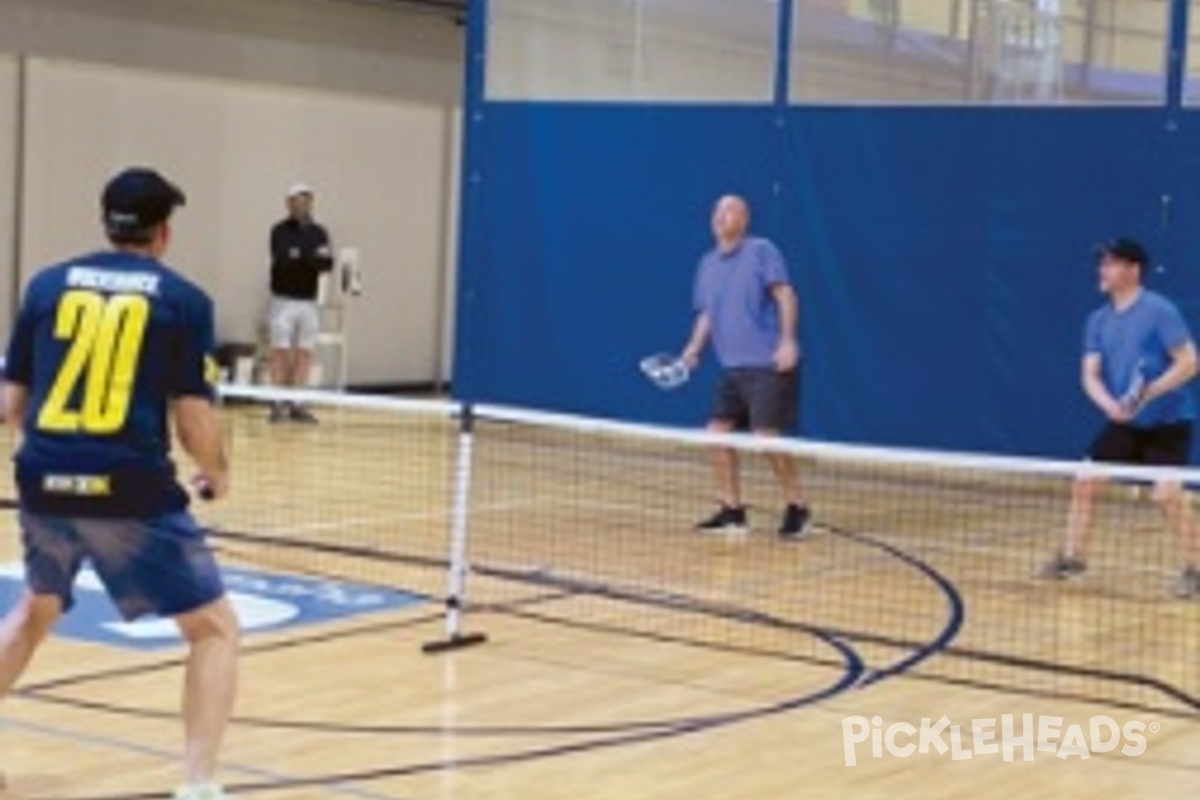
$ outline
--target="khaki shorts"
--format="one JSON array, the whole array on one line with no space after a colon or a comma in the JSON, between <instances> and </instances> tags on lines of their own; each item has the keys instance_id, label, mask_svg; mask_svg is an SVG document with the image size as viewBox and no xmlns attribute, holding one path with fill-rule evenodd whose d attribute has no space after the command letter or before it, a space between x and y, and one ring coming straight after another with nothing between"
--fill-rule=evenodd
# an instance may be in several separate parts
<instances>
[{"instance_id":1,"label":"khaki shorts","mask_svg":"<svg viewBox=\"0 0 1200 800\"><path fill-rule=\"evenodd\" d=\"M272 297L268 313L269 333L271 347L275 349L292 349L293 347L305 350L312 350L316 344L320 323L319 309L315 302Z\"/></svg>"}]
</instances>

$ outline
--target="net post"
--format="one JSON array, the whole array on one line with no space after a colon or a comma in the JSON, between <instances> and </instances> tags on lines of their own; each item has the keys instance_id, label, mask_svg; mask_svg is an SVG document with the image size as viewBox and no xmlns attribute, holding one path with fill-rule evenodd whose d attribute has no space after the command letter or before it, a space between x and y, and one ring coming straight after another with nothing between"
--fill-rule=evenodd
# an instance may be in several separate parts
<instances>
[{"instance_id":1,"label":"net post","mask_svg":"<svg viewBox=\"0 0 1200 800\"><path fill-rule=\"evenodd\" d=\"M461 405L455 466L445 608L445 638L425 643L422 649L426 654L437 654L465 648L486 642L486 635L479 633L464 633L462 629L467 574L469 567L467 559L469 532L469 507L476 413L472 405L468 403Z\"/></svg>"}]
</instances>

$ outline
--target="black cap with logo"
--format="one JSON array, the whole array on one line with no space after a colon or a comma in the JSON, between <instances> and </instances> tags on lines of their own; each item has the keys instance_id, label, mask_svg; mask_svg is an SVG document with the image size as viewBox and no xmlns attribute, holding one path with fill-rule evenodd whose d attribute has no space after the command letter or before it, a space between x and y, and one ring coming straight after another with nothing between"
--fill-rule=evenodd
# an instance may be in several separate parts
<instances>
[{"instance_id":1,"label":"black cap with logo","mask_svg":"<svg viewBox=\"0 0 1200 800\"><path fill-rule=\"evenodd\" d=\"M131 168L120 173L111 179L104 189L101 201L104 225L111 236L135 235L146 232L170 218L175 208L186 204L186 197L182 191L155 171L147 168Z\"/></svg>"},{"instance_id":2,"label":"black cap with logo","mask_svg":"<svg viewBox=\"0 0 1200 800\"><path fill-rule=\"evenodd\" d=\"M1118 237L1102 244L1097 247L1097 256L1108 257L1145 267L1149 264L1149 254L1143 243L1130 238Z\"/></svg>"}]
</instances>

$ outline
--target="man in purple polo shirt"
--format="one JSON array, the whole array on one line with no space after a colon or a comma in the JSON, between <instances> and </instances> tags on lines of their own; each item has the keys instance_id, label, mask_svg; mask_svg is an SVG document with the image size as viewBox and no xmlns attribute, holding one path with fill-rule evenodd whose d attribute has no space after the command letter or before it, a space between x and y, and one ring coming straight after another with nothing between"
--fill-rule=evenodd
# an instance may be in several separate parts
<instances>
[{"instance_id":1,"label":"man in purple polo shirt","mask_svg":"<svg viewBox=\"0 0 1200 800\"><path fill-rule=\"evenodd\" d=\"M723 373L717 388L709 430L724 433L745 428L762 436L778 436L795 427L799 388L798 301L779 250L768 240L747 236L751 212L744 198L726 195L717 202L711 221L717 246L701 259L694 287L695 325L681 358L694 367L710 338ZM719 447L713 455L718 511L696 526L702 532L734 532L747 530L747 513L741 499L736 451ZM778 532L783 538L800 539L808 532L810 515L802 496L793 459L783 454L767 455L780 484L786 505Z\"/></svg>"}]
</instances>

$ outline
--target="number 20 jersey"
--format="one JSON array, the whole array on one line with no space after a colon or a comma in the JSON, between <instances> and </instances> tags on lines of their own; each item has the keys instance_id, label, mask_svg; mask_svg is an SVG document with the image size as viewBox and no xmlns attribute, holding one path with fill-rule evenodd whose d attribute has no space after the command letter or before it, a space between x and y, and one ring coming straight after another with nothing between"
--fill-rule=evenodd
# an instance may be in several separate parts
<instances>
[{"instance_id":1,"label":"number 20 jersey","mask_svg":"<svg viewBox=\"0 0 1200 800\"><path fill-rule=\"evenodd\" d=\"M214 343L212 302L205 292L156 260L125 252L103 252L51 267L38 274L28 287L9 346L4 379L29 388L22 443L16 457L16 477L23 510L38 514L80 517L147 517L181 510L188 505L188 494L179 486L170 453L168 406L170 399L188 396L214 398L215 367L210 356Z\"/></svg>"}]
</instances>

